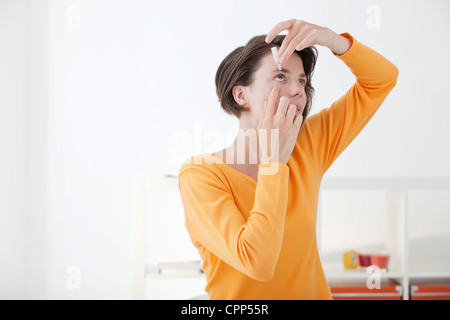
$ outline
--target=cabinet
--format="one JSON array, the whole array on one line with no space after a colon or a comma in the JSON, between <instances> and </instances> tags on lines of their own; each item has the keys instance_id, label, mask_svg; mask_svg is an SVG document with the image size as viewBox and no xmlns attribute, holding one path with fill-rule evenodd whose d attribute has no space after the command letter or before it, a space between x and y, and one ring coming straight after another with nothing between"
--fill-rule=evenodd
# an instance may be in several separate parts
<instances>
[{"instance_id":1,"label":"cabinet","mask_svg":"<svg viewBox=\"0 0 450 320\"><path fill-rule=\"evenodd\" d=\"M378 252L382 251L390 254L389 269L378 273L383 282L393 280L399 284L403 300L410 298L410 284L416 279L450 279L450 178L329 178L325 177L322 182L318 206L317 240L325 273L330 282L363 281L372 275L364 270L345 270L342 263L342 256L345 251L353 249L359 251ZM164 287L171 288L162 299L170 298L171 292L179 295L171 298L182 299L204 294L203 288L206 283L203 275L161 275L156 272L155 264L169 260L187 260L200 259L190 243L187 233L184 229L184 216L178 190L178 180L176 176L165 177L137 177L133 179L131 188L132 216L132 244L133 294L135 299L142 299L153 296L146 291ZM172 256L164 257L165 261L156 261L158 252L173 252ZM167 225L170 224L170 240L158 241L167 236ZM168 198L163 200L163 193L167 193ZM160 234L152 238L151 234L156 232ZM149 194L153 194L153 199L149 199ZM170 208L168 204L179 206ZM153 251L149 256L149 246Z\"/></svg>"}]
</instances>

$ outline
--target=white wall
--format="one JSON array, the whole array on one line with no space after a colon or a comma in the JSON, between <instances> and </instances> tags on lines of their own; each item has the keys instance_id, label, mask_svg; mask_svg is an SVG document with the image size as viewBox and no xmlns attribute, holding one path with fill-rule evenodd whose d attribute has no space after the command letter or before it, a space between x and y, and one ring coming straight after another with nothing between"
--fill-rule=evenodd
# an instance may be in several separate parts
<instances>
[{"instance_id":1,"label":"white wall","mask_svg":"<svg viewBox=\"0 0 450 320\"><path fill-rule=\"evenodd\" d=\"M0 297L81 298L131 298L130 233L130 189L132 176L176 174L181 163L188 155L215 151L231 143L239 123L221 111L215 93L214 78L217 67L224 56L254 35L266 33L275 23L288 18L298 18L329 27L338 32L349 32L390 59L400 70L398 84L371 122L328 172L328 176L399 176L450 177L450 108L445 89L450 85L449 39L446 34L450 26L446 14L450 8L447 0L386 1L271 1L162 1L50 0L32 1L2 0L0 4L0 109L1 176L0 183L0 250L2 262L0 277ZM345 93L354 80L347 68L326 49L321 48L314 80L316 96L313 112L317 112ZM374 4L380 11L379 29L369 29L367 22L374 14L367 9Z\"/></svg>"},{"instance_id":2,"label":"white wall","mask_svg":"<svg viewBox=\"0 0 450 320\"><path fill-rule=\"evenodd\" d=\"M0 1L0 154L0 290L0 299L17 298L22 297L25 291L25 246L25 231L24 227L26 199L25 189L26 147L26 122L22 121L26 117L27 91L27 57L26 53L28 41L27 26L27 21L23 12L27 10L26 1Z\"/></svg>"},{"instance_id":3,"label":"white wall","mask_svg":"<svg viewBox=\"0 0 450 320\"><path fill-rule=\"evenodd\" d=\"M215 151L231 143L234 133L227 137L220 133L237 130L237 121L220 111L215 94L214 77L218 64L233 48L244 44L252 35L265 33L277 22L289 18L296 17L329 27L338 32L349 32L362 42L388 57L400 70L398 84L368 126L328 172L329 176L450 176L450 143L440 144L450 138L450 108L444 92L449 83L450 62L447 58L450 47L450 39L444 34L450 27L445 15L450 6L446 1L280 1L275 5L268 1L222 1L221 5L199 4L191 7L202 8L202 13L197 15L187 4L175 6L172 1L158 3L157 9L145 11L158 33L151 37L160 48L164 48L164 56L158 51L155 59L151 59L152 69L159 77L149 85L151 102L149 106L154 118L153 130L148 134L152 152L159 154L177 153L181 160L190 154ZM317 89L313 113L328 106L348 89L355 79L347 68L326 49L320 48L320 55L313 83ZM161 157L155 160L162 173L177 173L179 161L168 163ZM376 5L380 13L380 29L368 29L367 23L373 15L373 11L367 11L371 5ZM154 132L163 132L163 136L172 137L172 144L150 138ZM180 105L175 101L170 96L183 97ZM148 165L147 171L157 170ZM170 119L167 125L164 119ZM177 117L172 117L175 110Z\"/></svg>"},{"instance_id":4,"label":"white wall","mask_svg":"<svg viewBox=\"0 0 450 320\"><path fill-rule=\"evenodd\" d=\"M50 275L48 271L48 248L47 244L48 228L48 169L48 102L50 98L50 92L48 84L48 70L50 62L48 55L48 1L27 1L28 9L23 12L28 22L28 48L27 52L28 70L28 88L26 94L28 98L26 117L23 119L26 123L27 148L26 187L26 221L24 227L26 235L26 271L25 275L26 285L25 298L32 299L43 299L47 297L47 285Z\"/></svg>"}]
</instances>

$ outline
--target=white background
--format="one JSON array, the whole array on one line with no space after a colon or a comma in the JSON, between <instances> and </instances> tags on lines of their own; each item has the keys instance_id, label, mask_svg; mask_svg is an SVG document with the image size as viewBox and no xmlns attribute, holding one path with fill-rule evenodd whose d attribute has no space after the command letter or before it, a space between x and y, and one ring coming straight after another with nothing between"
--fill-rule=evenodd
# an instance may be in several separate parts
<instances>
[{"instance_id":1,"label":"white background","mask_svg":"<svg viewBox=\"0 0 450 320\"><path fill-rule=\"evenodd\" d=\"M383 54L398 67L400 73L397 85L368 125L329 170L327 177L450 177L450 104L448 99L450 76L449 2L445 0L383 1L325 1L237 1L39 0L0 0L0 298L86 298L131 299L130 230L130 189L132 178L138 176L176 175L183 160L193 154L216 151L231 144L238 127L238 121L221 111L215 94L214 77L218 65L230 51L245 43L254 35L267 33L275 23L294 17L328 27L339 33L348 32L361 42ZM352 85L354 78L345 65L324 48L319 48L319 58L313 81L316 91L313 113L327 107ZM412 230L428 235L449 233L448 205L440 197L433 200L434 220ZM67 286L69 266L76 266L81 272L81 289L72 291ZM374 28L373 19L377 11L379 15Z\"/></svg>"}]
</instances>

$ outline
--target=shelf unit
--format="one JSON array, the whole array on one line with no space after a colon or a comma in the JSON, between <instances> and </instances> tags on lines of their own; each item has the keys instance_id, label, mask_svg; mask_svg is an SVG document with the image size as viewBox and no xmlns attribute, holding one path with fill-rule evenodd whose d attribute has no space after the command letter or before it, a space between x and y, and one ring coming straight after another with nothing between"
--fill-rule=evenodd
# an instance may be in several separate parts
<instances>
[{"instance_id":1,"label":"shelf unit","mask_svg":"<svg viewBox=\"0 0 450 320\"><path fill-rule=\"evenodd\" d=\"M402 286L403 299L409 299L409 292L410 278L450 278L450 263L424 264L420 265L416 264L411 265L409 260L408 217L410 191L415 190L450 190L450 178L329 178L325 177L322 181L321 192L325 190L329 191L374 190L380 190L386 192L390 221L387 231L387 241L391 255L389 271L380 273L381 277L397 280ZM145 299L145 279L152 279L160 281L166 279L195 279L204 280L204 275L160 275L155 270L155 265L146 265L145 260L146 245L145 228L146 212L145 193L157 190L178 190L178 178L174 176L166 176L162 177L137 177L133 179L131 188L132 208L132 254L133 276L133 298L138 299ZM323 264L327 279L367 279L370 275L362 270L345 270L341 262ZM321 219L323 207L323 198L319 195L318 216L318 243L320 249L321 241L321 230L322 226Z\"/></svg>"},{"instance_id":2,"label":"shelf unit","mask_svg":"<svg viewBox=\"0 0 450 320\"><path fill-rule=\"evenodd\" d=\"M388 278L396 280L401 283L404 301L409 299L409 290L410 280L414 278L450 278L450 263L411 264L410 257L409 237L410 201L411 190L450 190L450 178L324 178L321 185L321 191L343 191L362 190L385 191L388 214L387 237L386 241L391 258L389 271L380 273L381 278ZM362 270L345 270L342 263L323 263L327 279L366 279L371 275ZM320 248L321 240L321 219L323 204L323 199L319 196L318 217L318 242Z\"/></svg>"}]
</instances>

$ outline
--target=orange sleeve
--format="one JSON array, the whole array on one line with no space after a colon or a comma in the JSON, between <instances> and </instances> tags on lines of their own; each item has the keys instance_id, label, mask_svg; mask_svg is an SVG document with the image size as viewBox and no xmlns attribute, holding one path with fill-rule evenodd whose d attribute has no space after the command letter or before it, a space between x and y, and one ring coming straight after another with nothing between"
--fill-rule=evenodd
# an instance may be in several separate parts
<instances>
[{"instance_id":1,"label":"orange sleeve","mask_svg":"<svg viewBox=\"0 0 450 320\"><path fill-rule=\"evenodd\" d=\"M356 77L356 82L347 92L347 93L329 107L306 119L303 130L299 135L298 142L300 147L310 154L314 162L321 167L322 172L325 173L331 165L343 151L356 137L372 117L392 89L396 85L398 70L391 62L375 51L360 43L348 33L340 34L351 40L352 44L349 50L341 55L333 54L345 63Z\"/></svg>"},{"instance_id":2,"label":"orange sleeve","mask_svg":"<svg viewBox=\"0 0 450 320\"><path fill-rule=\"evenodd\" d=\"M187 228L192 238L223 261L252 278L262 281L271 279L277 263L283 238L285 217L287 208L289 168L286 164L279 163L278 171L274 174L261 174L262 169L267 168L271 164L260 164L258 172L258 182L256 187L254 205L247 221L235 205L232 194L225 184L218 179L207 167L191 166L179 173L179 188L184 207Z\"/></svg>"}]
</instances>

